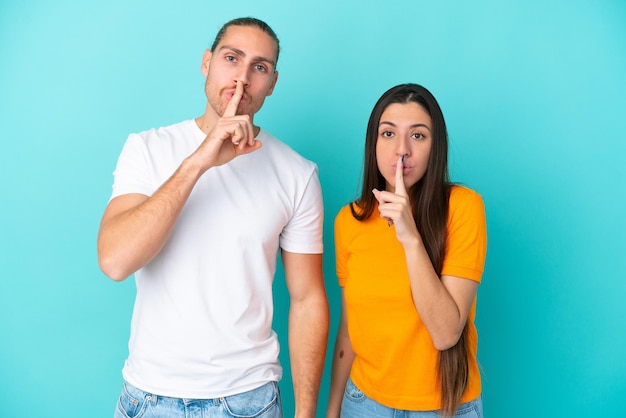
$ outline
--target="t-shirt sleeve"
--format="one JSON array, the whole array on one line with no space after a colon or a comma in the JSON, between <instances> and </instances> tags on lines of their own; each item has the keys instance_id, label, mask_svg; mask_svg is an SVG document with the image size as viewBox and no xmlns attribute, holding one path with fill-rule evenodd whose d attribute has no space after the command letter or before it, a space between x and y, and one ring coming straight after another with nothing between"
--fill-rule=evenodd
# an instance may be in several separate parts
<instances>
[{"instance_id":1,"label":"t-shirt sleeve","mask_svg":"<svg viewBox=\"0 0 626 418\"><path fill-rule=\"evenodd\" d=\"M322 239L323 231L323 217L324 213L321 187L317 173L317 168L314 169L307 183L299 201L295 209L294 215L282 232L280 238L280 247L289 252L308 254L321 254L323 251L323 243Z\"/></svg>"},{"instance_id":2,"label":"t-shirt sleeve","mask_svg":"<svg viewBox=\"0 0 626 418\"><path fill-rule=\"evenodd\" d=\"M480 195L469 189L463 187L455 186L451 193L449 210L446 253L441 274L459 277L479 282L482 276L486 254L487 240L486 221L483 201Z\"/></svg>"},{"instance_id":3,"label":"t-shirt sleeve","mask_svg":"<svg viewBox=\"0 0 626 418\"><path fill-rule=\"evenodd\" d=\"M121 195L133 193L139 193L149 196L153 194L155 190L147 156L147 150L142 138L136 134L130 134L127 140L118 159L114 174L114 181L111 199Z\"/></svg>"}]
</instances>

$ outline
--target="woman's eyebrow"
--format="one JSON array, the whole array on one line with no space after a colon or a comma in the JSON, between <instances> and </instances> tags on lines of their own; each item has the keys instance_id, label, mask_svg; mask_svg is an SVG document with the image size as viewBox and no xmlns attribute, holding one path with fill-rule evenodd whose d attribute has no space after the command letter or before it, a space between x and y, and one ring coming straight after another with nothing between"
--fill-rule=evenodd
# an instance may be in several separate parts
<instances>
[{"instance_id":1,"label":"woman's eyebrow","mask_svg":"<svg viewBox=\"0 0 626 418\"><path fill-rule=\"evenodd\" d=\"M430 131L431 130L429 126L423 123L415 123L417 124L410 125L409 128L412 128L423 127L429 130ZM381 121L379 124L379 126L385 124L385 125L389 125L393 127L397 127L398 126L394 123L390 121Z\"/></svg>"}]
</instances>

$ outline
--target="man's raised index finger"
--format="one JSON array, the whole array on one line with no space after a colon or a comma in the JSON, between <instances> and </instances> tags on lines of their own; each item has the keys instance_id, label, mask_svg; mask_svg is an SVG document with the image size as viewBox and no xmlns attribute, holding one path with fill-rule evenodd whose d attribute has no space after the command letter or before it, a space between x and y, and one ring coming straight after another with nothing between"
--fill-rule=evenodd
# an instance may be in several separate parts
<instances>
[{"instance_id":1,"label":"man's raised index finger","mask_svg":"<svg viewBox=\"0 0 626 418\"><path fill-rule=\"evenodd\" d=\"M236 86L235 91L228 104L224 112L223 117L231 117L237 115L237 110L244 91L243 83L240 81L236 81Z\"/></svg>"}]
</instances>

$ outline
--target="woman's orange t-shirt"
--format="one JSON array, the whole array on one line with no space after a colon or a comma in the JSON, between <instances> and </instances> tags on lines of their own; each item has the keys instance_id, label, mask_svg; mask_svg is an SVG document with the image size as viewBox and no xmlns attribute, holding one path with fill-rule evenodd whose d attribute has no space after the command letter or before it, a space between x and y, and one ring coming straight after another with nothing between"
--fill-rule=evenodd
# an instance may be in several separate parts
<instances>
[{"instance_id":1,"label":"woman's orange t-shirt","mask_svg":"<svg viewBox=\"0 0 626 418\"><path fill-rule=\"evenodd\" d=\"M390 408L409 410L436 410L441 408L441 395L437 375L438 352L413 303L403 247L396 239L395 229L379 216L377 209L367 221L358 221L352 215L349 206L344 206L335 219L336 268L340 286L344 287L349 337L356 356L350 374L355 384L370 398ZM486 225L483 201L479 194L465 187L453 186L450 194L447 233L447 245L442 274L481 282L486 252ZM481 392L480 376L476 359L477 335L474 323L475 300L469 315L469 383L461 402L466 402L477 398Z\"/></svg>"}]
</instances>

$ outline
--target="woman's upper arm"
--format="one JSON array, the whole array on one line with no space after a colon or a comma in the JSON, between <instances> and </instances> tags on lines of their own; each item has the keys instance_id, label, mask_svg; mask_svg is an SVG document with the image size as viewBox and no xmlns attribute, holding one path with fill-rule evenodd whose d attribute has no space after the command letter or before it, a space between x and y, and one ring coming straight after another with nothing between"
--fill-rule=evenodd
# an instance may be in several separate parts
<instances>
[{"instance_id":1,"label":"woman's upper arm","mask_svg":"<svg viewBox=\"0 0 626 418\"><path fill-rule=\"evenodd\" d=\"M476 297L479 282L464 278L453 276L445 275L441 277L442 283L454 301L459 312L461 323L465 323L470 311Z\"/></svg>"}]
</instances>

